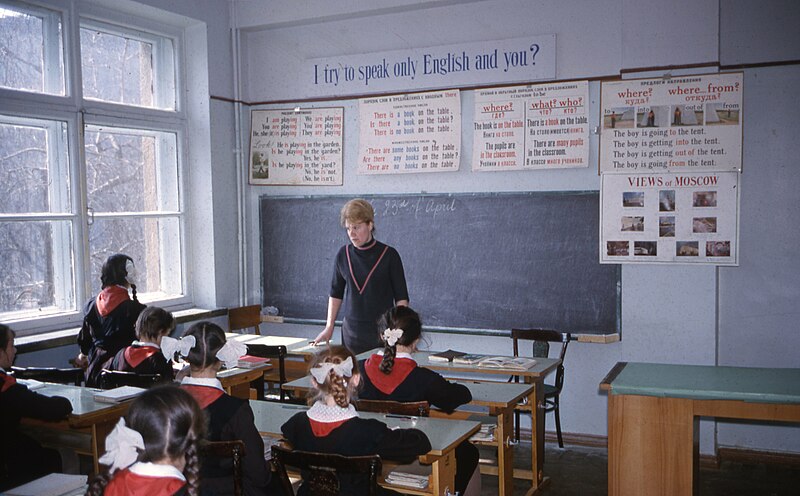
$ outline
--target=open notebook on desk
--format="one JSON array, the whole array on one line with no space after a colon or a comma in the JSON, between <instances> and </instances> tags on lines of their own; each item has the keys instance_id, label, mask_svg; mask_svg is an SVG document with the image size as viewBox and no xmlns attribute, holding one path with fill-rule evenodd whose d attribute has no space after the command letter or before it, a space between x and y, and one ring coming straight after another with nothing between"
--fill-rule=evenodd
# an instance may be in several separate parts
<instances>
[{"instance_id":1,"label":"open notebook on desk","mask_svg":"<svg viewBox=\"0 0 800 496\"><path fill-rule=\"evenodd\" d=\"M461 364L474 365L481 368L491 368L515 370L528 370L536 364L536 360L531 358L523 357L490 356L477 354L462 354L453 356L452 363L457 364ZM429 361L438 361L433 360L429 357Z\"/></svg>"}]
</instances>

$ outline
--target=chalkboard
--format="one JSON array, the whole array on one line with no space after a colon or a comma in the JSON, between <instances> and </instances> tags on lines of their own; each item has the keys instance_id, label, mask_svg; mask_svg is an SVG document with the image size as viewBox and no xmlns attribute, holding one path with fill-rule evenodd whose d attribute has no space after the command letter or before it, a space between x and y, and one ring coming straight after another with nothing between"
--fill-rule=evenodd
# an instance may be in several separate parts
<instances>
[{"instance_id":1,"label":"chalkboard","mask_svg":"<svg viewBox=\"0 0 800 496\"><path fill-rule=\"evenodd\" d=\"M375 208L376 239L395 247L403 260L412 308L419 312L426 328L453 328L499 330L538 326L585 334L610 334L619 332L620 312L620 266L599 264L599 194L595 192L536 192L526 193L436 194L364 196ZM335 254L349 240L339 222L339 211L350 196L290 197L260 197L263 288L264 304L274 306L287 318L324 320Z\"/></svg>"}]
</instances>

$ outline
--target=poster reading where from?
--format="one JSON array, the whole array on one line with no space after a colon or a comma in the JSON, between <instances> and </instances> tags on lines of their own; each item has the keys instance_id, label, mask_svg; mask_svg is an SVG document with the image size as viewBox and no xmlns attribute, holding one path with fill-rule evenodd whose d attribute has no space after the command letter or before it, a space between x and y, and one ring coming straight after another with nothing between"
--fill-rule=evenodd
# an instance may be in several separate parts
<instances>
[{"instance_id":1,"label":"poster reading where from?","mask_svg":"<svg viewBox=\"0 0 800 496\"><path fill-rule=\"evenodd\" d=\"M693 172L673 174L603 174L601 188L601 234L600 263L700 263L720 265L738 265L738 219L739 189L737 172Z\"/></svg>"},{"instance_id":2,"label":"poster reading where from?","mask_svg":"<svg viewBox=\"0 0 800 496\"><path fill-rule=\"evenodd\" d=\"M589 158L588 99L588 81L552 84L532 85L522 87L489 89L476 91L473 130L473 171L570 168L588 167Z\"/></svg>"},{"instance_id":3,"label":"poster reading where from?","mask_svg":"<svg viewBox=\"0 0 800 496\"><path fill-rule=\"evenodd\" d=\"M725 74L685 76L670 78L646 79L606 82L602 83L602 126L600 152L600 173L631 173L705 171L741 171L742 159L742 97L743 93L742 72Z\"/></svg>"},{"instance_id":4,"label":"poster reading where from?","mask_svg":"<svg viewBox=\"0 0 800 496\"><path fill-rule=\"evenodd\" d=\"M321 108L317 109L287 110L252 110L251 115L250 174L250 185L321 185L342 186L343 155L343 108Z\"/></svg>"},{"instance_id":5,"label":"poster reading where from?","mask_svg":"<svg viewBox=\"0 0 800 496\"><path fill-rule=\"evenodd\" d=\"M358 174L388 174L426 172L457 171L460 165L461 125L460 94L457 90L375 97L359 100L359 133Z\"/></svg>"}]
</instances>

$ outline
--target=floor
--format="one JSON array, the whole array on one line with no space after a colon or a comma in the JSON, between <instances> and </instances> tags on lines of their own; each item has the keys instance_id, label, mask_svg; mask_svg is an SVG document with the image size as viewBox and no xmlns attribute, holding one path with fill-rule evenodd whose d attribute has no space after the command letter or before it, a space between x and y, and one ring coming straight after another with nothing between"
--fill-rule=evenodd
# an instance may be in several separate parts
<instances>
[{"instance_id":1,"label":"floor","mask_svg":"<svg viewBox=\"0 0 800 496\"><path fill-rule=\"evenodd\" d=\"M723 462L718 470L701 468L699 479L699 496L800 496L800 467L793 466ZM605 449L568 446L560 450L556 444L547 443L546 448L544 472L550 479L550 483L541 494L545 496L607 496L607 453ZM495 476L483 475L481 496L497 495L497 481ZM530 443L523 443L515 448L515 466L521 466L529 459ZM514 495L524 495L529 486L522 480L515 480Z\"/></svg>"}]
</instances>

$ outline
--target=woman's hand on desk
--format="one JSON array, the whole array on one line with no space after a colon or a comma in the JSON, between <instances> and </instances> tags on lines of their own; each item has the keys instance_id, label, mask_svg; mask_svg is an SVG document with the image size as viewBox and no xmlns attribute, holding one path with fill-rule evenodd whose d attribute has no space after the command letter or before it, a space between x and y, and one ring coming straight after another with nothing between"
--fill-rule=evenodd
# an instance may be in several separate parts
<instances>
[{"instance_id":1,"label":"woman's hand on desk","mask_svg":"<svg viewBox=\"0 0 800 496\"><path fill-rule=\"evenodd\" d=\"M310 343L317 345L327 342L329 342L332 336L333 332L333 327L327 327Z\"/></svg>"}]
</instances>

